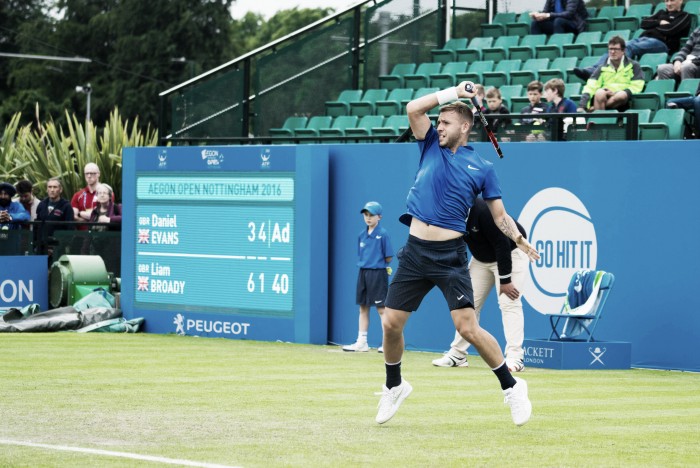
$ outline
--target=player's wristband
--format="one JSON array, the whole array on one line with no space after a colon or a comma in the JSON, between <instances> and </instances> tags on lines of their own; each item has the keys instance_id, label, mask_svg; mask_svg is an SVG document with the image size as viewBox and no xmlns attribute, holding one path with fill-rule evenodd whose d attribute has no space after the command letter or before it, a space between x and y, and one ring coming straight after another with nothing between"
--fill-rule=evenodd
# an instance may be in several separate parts
<instances>
[{"instance_id":1,"label":"player's wristband","mask_svg":"<svg viewBox=\"0 0 700 468\"><path fill-rule=\"evenodd\" d=\"M439 105L447 104L455 101L459 99L456 87L451 87L446 89L435 92Z\"/></svg>"}]
</instances>

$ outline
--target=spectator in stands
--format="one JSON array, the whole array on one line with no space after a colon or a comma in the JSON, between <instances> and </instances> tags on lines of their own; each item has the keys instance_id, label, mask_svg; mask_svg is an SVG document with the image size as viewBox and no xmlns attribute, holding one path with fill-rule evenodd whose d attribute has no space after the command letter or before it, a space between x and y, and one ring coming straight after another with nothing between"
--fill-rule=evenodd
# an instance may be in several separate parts
<instances>
[{"instance_id":1,"label":"spectator in stands","mask_svg":"<svg viewBox=\"0 0 700 468\"><path fill-rule=\"evenodd\" d=\"M646 53L675 53L680 47L681 38L688 35L691 24L691 16L686 12L682 10L683 0L665 0L666 9L659 10L653 16L642 18L641 27L644 31L639 37L627 41L625 53L630 58L637 60ZM598 62L592 66L585 68L574 68L573 73L581 79L588 80L596 68L605 64L608 59L608 54L603 54Z\"/></svg>"},{"instance_id":2,"label":"spectator in stands","mask_svg":"<svg viewBox=\"0 0 700 468\"><path fill-rule=\"evenodd\" d=\"M558 78L553 78L546 82L544 86L544 96L548 104L545 113L577 113L577 105L571 100L564 97L565 88L565 84L563 80Z\"/></svg>"},{"instance_id":3,"label":"spectator in stands","mask_svg":"<svg viewBox=\"0 0 700 468\"><path fill-rule=\"evenodd\" d=\"M484 105L485 99L486 101L485 94L485 89L483 85L479 84L475 84L475 89L477 101L479 102L482 112L486 110L486 108Z\"/></svg>"},{"instance_id":4,"label":"spectator in stands","mask_svg":"<svg viewBox=\"0 0 700 468\"><path fill-rule=\"evenodd\" d=\"M86 163L84 170L84 175L87 186L74 194L71 200L71 206L73 207L75 220L79 222L87 222L90 220L91 212L95 204L95 188L99 182L100 174L100 168L94 163ZM87 230L87 226L80 226L79 230Z\"/></svg>"},{"instance_id":5,"label":"spectator in stands","mask_svg":"<svg viewBox=\"0 0 700 468\"><path fill-rule=\"evenodd\" d=\"M527 87L527 95L529 102L529 104L522 108L521 113L526 114L537 114L545 112L546 107L546 103L542 102L543 84L538 80L534 80L529 83ZM521 123L531 123L539 119L521 119Z\"/></svg>"},{"instance_id":6,"label":"spectator in stands","mask_svg":"<svg viewBox=\"0 0 700 468\"><path fill-rule=\"evenodd\" d=\"M18 201L30 215L30 221L34 221L36 218L36 211L39 201L33 194L33 186L31 182L27 180L21 180L15 184L17 195L15 201ZM24 228L29 230L33 228L31 225L24 226Z\"/></svg>"},{"instance_id":7,"label":"spectator in stands","mask_svg":"<svg viewBox=\"0 0 700 468\"><path fill-rule=\"evenodd\" d=\"M694 30L686 43L673 58L670 64L661 64L657 69L657 79L677 79L700 78L700 26Z\"/></svg>"},{"instance_id":8,"label":"spectator in stands","mask_svg":"<svg viewBox=\"0 0 700 468\"><path fill-rule=\"evenodd\" d=\"M70 202L62 197L62 192L63 188L60 178L54 177L47 181L47 192L48 196L40 202L37 208L37 215L36 220L43 222L35 231L35 242L37 254L48 254L50 258L53 251L53 247L50 242L55 230L73 229L75 227L70 223L64 227L53 223L58 222L72 222L74 219L74 212Z\"/></svg>"},{"instance_id":9,"label":"spectator in stands","mask_svg":"<svg viewBox=\"0 0 700 468\"><path fill-rule=\"evenodd\" d=\"M0 229L5 230L12 229L12 230L21 228L20 223L29 221L30 215L20 203L16 201L12 201L12 197L16 194L16 189L11 183L2 182L0 185Z\"/></svg>"},{"instance_id":10,"label":"spectator in stands","mask_svg":"<svg viewBox=\"0 0 700 468\"><path fill-rule=\"evenodd\" d=\"M483 112L484 115L495 114L508 114L510 113L507 107L503 103L501 92L498 88L492 87L487 90L486 97L487 108ZM497 118L487 117L488 122L495 134L499 129L503 128L511 123L511 119L499 117Z\"/></svg>"},{"instance_id":11,"label":"spectator in stands","mask_svg":"<svg viewBox=\"0 0 700 468\"><path fill-rule=\"evenodd\" d=\"M103 183L98 183L95 188L95 206L91 213L89 221L95 223L121 223L122 217L121 204L115 204L113 200L114 199L113 190L110 185ZM92 230L99 231L109 230L107 226L94 226Z\"/></svg>"},{"instance_id":12,"label":"spectator in stands","mask_svg":"<svg viewBox=\"0 0 700 468\"><path fill-rule=\"evenodd\" d=\"M545 5L542 12L531 12L530 15L533 21L531 23L531 34L542 34L565 33L569 32L577 34L584 31L586 27L586 21L588 17L588 12L585 5L584 0L546 0Z\"/></svg>"},{"instance_id":13,"label":"spectator in stands","mask_svg":"<svg viewBox=\"0 0 700 468\"><path fill-rule=\"evenodd\" d=\"M681 108L694 113L694 138L700 138L700 84L697 89L694 97L689 97L669 99L665 106L668 108Z\"/></svg>"},{"instance_id":14,"label":"spectator in stands","mask_svg":"<svg viewBox=\"0 0 700 468\"><path fill-rule=\"evenodd\" d=\"M624 110L628 105L629 100L632 94L641 92L645 86L644 75L639 63L631 59L625 55L625 40L619 36L613 36L608 43L609 58L607 64L596 69L585 85L579 105L579 109L590 110L600 110L613 109Z\"/></svg>"}]
</instances>

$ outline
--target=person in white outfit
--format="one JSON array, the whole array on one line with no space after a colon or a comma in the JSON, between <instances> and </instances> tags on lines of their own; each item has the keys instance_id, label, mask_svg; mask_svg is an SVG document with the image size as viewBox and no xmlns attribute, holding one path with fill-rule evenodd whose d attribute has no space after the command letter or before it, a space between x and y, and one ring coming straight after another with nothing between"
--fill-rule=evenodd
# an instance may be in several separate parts
<instances>
[{"instance_id":1,"label":"person in white outfit","mask_svg":"<svg viewBox=\"0 0 700 468\"><path fill-rule=\"evenodd\" d=\"M495 224L487 205L482 199L478 197L469 214L465 239L472 254L469 269L474 295L474 306L478 320L485 300L496 285L506 341L505 356L508 367L511 372L521 372L524 368L523 360L524 352L522 346L524 338L524 318L520 292L518 287L523 285L527 271L529 260L526 254L515 246L514 242L505 236ZM432 361L433 365L440 367L468 367L467 354L470 343L457 332L449 350L444 356ZM524 228L516 221L517 226L522 235L526 236Z\"/></svg>"}]
</instances>

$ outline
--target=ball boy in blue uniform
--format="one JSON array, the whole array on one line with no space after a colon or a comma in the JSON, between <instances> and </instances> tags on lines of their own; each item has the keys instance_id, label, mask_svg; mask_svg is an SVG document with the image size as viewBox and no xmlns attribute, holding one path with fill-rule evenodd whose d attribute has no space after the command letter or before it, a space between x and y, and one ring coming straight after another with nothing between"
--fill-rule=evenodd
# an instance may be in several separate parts
<instances>
[{"instance_id":1,"label":"ball boy in blue uniform","mask_svg":"<svg viewBox=\"0 0 700 468\"><path fill-rule=\"evenodd\" d=\"M382 207L378 202L370 201L361 209L367 228L361 231L358 237L358 264L359 269L356 292L356 302L359 306L359 329L357 341L351 345L344 346L342 351L355 352L367 352L369 349L367 341L367 336L369 325L369 313L371 306L375 306L381 318L384 311L384 302L387 294L388 286L389 264L394 254L388 233L384 228L379 225L382 215ZM378 352L382 352L381 346Z\"/></svg>"},{"instance_id":2,"label":"ball boy in blue uniform","mask_svg":"<svg viewBox=\"0 0 700 468\"><path fill-rule=\"evenodd\" d=\"M467 263L466 247L463 237L469 212L477 195L481 193L499 229L533 260L539 258L537 252L521 234L502 203L500 185L492 164L480 157L472 147L466 146L473 123L472 111L460 98L470 99L476 94L466 91L465 85L472 82L462 82L458 86L414 99L407 106L409 121L420 150L419 168L407 198L407 212L399 219L410 227L408 241L398 256L399 266L389 289L383 320L386 379L375 420L381 424L391 419L404 399L411 393L412 387L401 375L401 361L404 347L403 330L411 312L418 308L424 296L436 285L440 288L448 304L456 330L473 345L498 378L515 425L523 425L530 419L532 407L528 398L527 383L522 379L511 375L498 343L493 336L480 327L475 313L472 288ZM437 105L441 106L436 129L432 125L426 113Z\"/></svg>"}]
</instances>

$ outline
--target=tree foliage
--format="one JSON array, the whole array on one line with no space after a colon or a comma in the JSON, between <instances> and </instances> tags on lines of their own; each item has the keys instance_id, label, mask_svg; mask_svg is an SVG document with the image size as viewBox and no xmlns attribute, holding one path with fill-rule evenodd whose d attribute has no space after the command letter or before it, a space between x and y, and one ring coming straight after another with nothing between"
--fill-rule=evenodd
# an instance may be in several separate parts
<instances>
[{"instance_id":1,"label":"tree foliage","mask_svg":"<svg viewBox=\"0 0 700 468\"><path fill-rule=\"evenodd\" d=\"M35 122L35 109L41 109L40 120L52 120L61 125L68 124L67 115L86 116L87 95L76 92L76 87L90 83L92 87L90 117L97 127L104 126L116 106L127 119L155 127L159 117L159 93L191 78L330 14L332 9L297 9L281 10L268 21L258 14L248 13L240 20L231 19L230 10L233 0L6 0L0 3L0 51L59 57L82 57L90 59L90 63L63 61L0 58L0 126L8 125L15 114L20 112L20 124Z\"/></svg>"}]
</instances>

